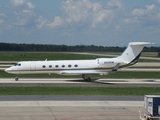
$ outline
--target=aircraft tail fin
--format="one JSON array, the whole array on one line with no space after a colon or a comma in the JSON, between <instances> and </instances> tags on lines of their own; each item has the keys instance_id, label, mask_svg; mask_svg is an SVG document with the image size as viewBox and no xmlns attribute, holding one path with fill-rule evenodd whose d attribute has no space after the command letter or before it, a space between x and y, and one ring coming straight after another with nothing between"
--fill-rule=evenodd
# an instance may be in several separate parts
<instances>
[{"instance_id":1,"label":"aircraft tail fin","mask_svg":"<svg viewBox=\"0 0 160 120\"><path fill-rule=\"evenodd\" d=\"M120 55L122 56L117 57L127 63L132 65L138 62L138 58L139 58L143 49L145 45L152 44L149 42L130 42L128 45L128 46L125 51Z\"/></svg>"}]
</instances>

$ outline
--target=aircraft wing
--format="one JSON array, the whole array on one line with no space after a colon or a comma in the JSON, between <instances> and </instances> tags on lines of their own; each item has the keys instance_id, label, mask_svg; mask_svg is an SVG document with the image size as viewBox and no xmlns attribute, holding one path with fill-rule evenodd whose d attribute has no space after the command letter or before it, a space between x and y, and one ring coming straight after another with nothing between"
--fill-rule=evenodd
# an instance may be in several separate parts
<instances>
[{"instance_id":1,"label":"aircraft wing","mask_svg":"<svg viewBox=\"0 0 160 120\"><path fill-rule=\"evenodd\" d=\"M118 63L112 70L112 72L115 72L119 69L120 63Z\"/></svg>"},{"instance_id":2,"label":"aircraft wing","mask_svg":"<svg viewBox=\"0 0 160 120\"><path fill-rule=\"evenodd\" d=\"M66 70L62 71L61 70L60 74L71 74L75 75L82 74L97 74L101 75L108 74L108 72L101 72L97 71L85 70L70 70L64 71Z\"/></svg>"}]
</instances>

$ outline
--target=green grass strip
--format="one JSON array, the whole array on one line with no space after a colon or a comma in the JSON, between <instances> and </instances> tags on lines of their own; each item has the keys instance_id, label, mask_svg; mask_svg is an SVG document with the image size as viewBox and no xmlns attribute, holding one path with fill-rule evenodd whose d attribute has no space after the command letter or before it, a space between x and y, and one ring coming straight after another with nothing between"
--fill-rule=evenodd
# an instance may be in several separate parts
<instances>
[{"instance_id":1,"label":"green grass strip","mask_svg":"<svg viewBox=\"0 0 160 120\"><path fill-rule=\"evenodd\" d=\"M117 56L121 54L122 53L104 53L101 55L95 55L83 54L79 54L77 51L77 54L74 54L62 52L0 52L0 61L30 61L45 60L45 59L52 60L84 60L100 58L111 58L108 56L103 56L109 54L114 55L116 54ZM155 60L143 59L138 60L141 62L159 62L160 60ZM145 54L141 56L144 56L157 57L157 53L142 53Z\"/></svg>"},{"instance_id":2,"label":"green grass strip","mask_svg":"<svg viewBox=\"0 0 160 120\"><path fill-rule=\"evenodd\" d=\"M91 59L101 58L102 56L102 58L105 56L92 55L78 54L74 54L62 52L0 52L0 61L30 61L45 60L45 59L52 60L76 60Z\"/></svg>"},{"instance_id":3,"label":"green grass strip","mask_svg":"<svg viewBox=\"0 0 160 120\"><path fill-rule=\"evenodd\" d=\"M0 90L0 95L141 95L152 94L153 88L142 87L140 88L114 88L96 87L1 87ZM156 88L155 92L153 92L157 95L160 94L160 88Z\"/></svg>"}]
</instances>

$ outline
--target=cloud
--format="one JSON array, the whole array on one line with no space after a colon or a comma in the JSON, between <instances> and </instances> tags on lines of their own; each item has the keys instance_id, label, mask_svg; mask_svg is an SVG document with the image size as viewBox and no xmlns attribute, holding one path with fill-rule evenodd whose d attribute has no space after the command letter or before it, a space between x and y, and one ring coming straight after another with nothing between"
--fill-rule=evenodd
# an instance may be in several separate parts
<instances>
[{"instance_id":1,"label":"cloud","mask_svg":"<svg viewBox=\"0 0 160 120\"><path fill-rule=\"evenodd\" d=\"M40 29L44 27L48 27L52 29L58 26L59 26L63 25L64 21L59 17L57 16L55 17L53 22L49 22L48 20L41 16L35 21L37 24L37 28Z\"/></svg>"},{"instance_id":2,"label":"cloud","mask_svg":"<svg viewBox=\"0 0 160 120\"><path fill-rule=\"evenodd\" d=\"M128 18L125 18L123 21L126 23L133 23L131 24L136 23L136 24L140 23L137 17L132 17Z\"/></svg>"},{"instance_id":3,"label":"cloud","mask_svg":"<svg viewBox=\"0 0 160 120\"><path fill-rule=\"evenodd\" d=\"M137 8L132 11L132 15L135 16L143 16L154 12L156 8L157 7L153 4L151 5L146 5L146 8L144 9L139 9Z\"/></svg>"},{"instance_id":4,"label":"cloud","mask_svg":"<svg viewBox=\"0 0 160 120\"><path fill-rule=\"evenodd\" d=\"M37 25L37 28L40 29L46 26L46 24L48 21L48 20L44 18L41 16L36 20L35 21Z\"/></svg>"},{"instance_id":5,"label":"cloud","mask_svg":"<svg viewBox=\"0 0 160 120\"><path fill-rule=\"evenodd\" d=\"M72 0L67 0L62 2L62 7L61 7L65 14L65 21L68 23L72 23L82 21L86 21L87 18L89 14L89 10L91 10L92 5L89 0L76 0L78 1Z\"/></svg>"},{"instance_id":6,"label":"cloud","mask_svg":"<svg viewBox=\"0 0 160 120\"><path fill-rule=\"evenodd\" d=\"M4 19L8 16L4 13L0 13L0 25L1 25L6 22L5 21Z\"/></svg>"},{"instance_id":7,"label":"cloud","mask_svg":"<svg viewBox=\"0 0 160 120\"><path fill-rule=\"evenodd\" d=\"M11 0L11 4L15 7L25 6L25 8L30 9L34 9L35 7L32 3L27 1L28 0Z\"/></svg>"},{"instance_id":8,"label":"cloud","mask_svg":"<svg viewBox=\"0 0 160 120\"><path fill-rule=\"evenodd\" d=\"M4 20L2 19L0 19L0 24L4 23Z\"/></svg>"},{"instance_id":9,"label":"cloud","mask_svg":"<svg viewBox=\"0 0 160 120\"><path fill-rule=\"evenodd\" d=\"M54 21L48 24L45 24L48 26L52 29L56 27L56 26L60 26L63 25L64 21L59 17L57 15L54 19Z\"/></svg>"},{"instance_id":10,"label":"cloud","mask_svg":"<svg viewBox=\"0 0 160 120\"><path fill-rule=\"evenodd\" d=\"M98 24L103 22L104 20L108 21L112 18L113 14L113 10L109 9L111 7L117 6L121 8L122 7L115 3L117 3L117 0L110 0L108 4L107 3L108 8L106 8L101 4L97 2L93 3L91 1L87 0L81 0L77 1L73 0L67 0L62 3L62 9L65 13L66 17L65 21L68 23L86 22L90 23L90 26L94 27Z\"/></svg>"},{"instance_id":11,"label":"cloud","mask_svg":"<svg viewBox=\"0 0 160 120\"><path fill-rule=\"evenodd\" d=\"M102 10L97 13L94 13L93 16L92 21L92 25L90 26L95 27L96 27L97 24L101 23L105 20L107 20L109 23L112 18L113 12L110 10Z\"/></svg>"},{"instance_id":12,"label":"cloud","mask_svg":"<svg viewBox=\"0 0 160 120\"><path fill-rule=\"evenodd\" d=\"M0 13L0 17L6 17L8 16L4 13Z\"/></svg>"},{"instance_id":13,"label":"cloud","mask_svg":"<svg viewBox=\"0 0 160 120\"><path fill-rule=\"evenodd\" d=\"M26 0L11 0L11 2L14 7L18 7L24 5L26 2Z\"/></svg>"},{"instance_id":14,"label":"cloud","mask_svg":"<svg viewBox=\"0 0 160 120\"><path fill-rule=\"evenodd\" d=\"M61 16L56 16L52 22L41 17L36 21L38 25L37 25L38 27L37 28L47 27L47 26L51 28L51 29L62 26L67 25L72 25L76 26L79 24L83 24L87 27L91 27L91 28L99 26L99 25L104 23L107 24L111 23L113 18L124 8L122 3L118 0L110 0L106 5L102 5L102 4L98 2L94 2L94 3L89 0L66 0L62 2L61 9L64 13L64 16L60 17Z\"/></svg>"},{"instance_id":15,"label":"cloud","mask_svg":"<svg viewBox=\"0 0 160 120\"><path fill-rule=\"evenodd\" d=\"M160 0L155 0L159 3L160 3Z\"/></svg>"},{"instance_id":16,"label":"cloud","mask_svg":"<svg viewBox=\"0 0 160 120\"><path fill-rule=\"evenodd\" d=\"M154 4L150 5L146 5L145 8L135 8L128 17L123 20L125 23L132 23L141 25L146 26L152 26L159 25L159 22L157 21L160 21L160 13L159 15L160 10L158 9L157 8Z\"/></svg>"},{"instance_id":17,"label":"cloud","mask_svg":"<svg viewBox=\"0 0 160 120\"><path fill-rule=\"evenodd\" d=\"M27 27L35 25L34 21L35 13L31 10L23 10L20 12L14 12L15 17L16 15L16 20L15 21L17 22L13 23L13 25L21 27Z\"/></svg>"},{"instance_id":18,"label":"cloud","mask_svg":"<svg viewBox=\"0 0 160 120\"><path fill-rule=\"evenodd\" d=\"M27 2L27 5L29 9L34 9L36 7L33 5L31 4L33 3Z\"/></svg>"},{"instance_id":19,"label":"cloud","mask_svg":"<svg viewBox=\"0 0 160 120\"><path fill-rule=\"evenodd\" d=\"M115 9L116 8L123 9L124 7L121 1L119 0L110 0L107 4L108 7L110 8L114 8Z\"/></svg>"},{"instance_id":20,"label":"cloud","mask_svg":"<svg viewBox=\"0 0 160 120\"><path fill-rule=\"evenodd\" d=\"M35 17L36 15L34 11L35 6L30 2L27 1L29 0L11 0L11 2L14 8L12 9L14 10L12 20L13 18L12 24L13 26L26 27L32 26L35 25L34 20L35 22Z\"/></svg>"},{"instance_id":21,"label":"cloud","mask_svg":"<svg viewBox=\"0 0 160 120\"><path fill-rule=\"evenodd\" d=\"M135 16L141 16L145 14L145 10L141 9L135 9L132 11L132 15Z\"/></svg>"}]
</instances>

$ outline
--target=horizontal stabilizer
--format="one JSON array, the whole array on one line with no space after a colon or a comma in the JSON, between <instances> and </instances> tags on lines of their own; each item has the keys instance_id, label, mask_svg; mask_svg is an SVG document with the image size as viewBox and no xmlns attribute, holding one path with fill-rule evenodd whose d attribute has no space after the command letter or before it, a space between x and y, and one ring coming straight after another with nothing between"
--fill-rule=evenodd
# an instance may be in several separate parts
<instances>
[{"instance_id":1,"label":"horizontal stabilizer","mask_svg":"<svg viewBox=\"0 0 160 120\"><path fill-rule=\"evenodd\" d=\"M148 45L153 44L155 43L145 42L130 42L129 45Z\"/></svg>"}]
</instances>

